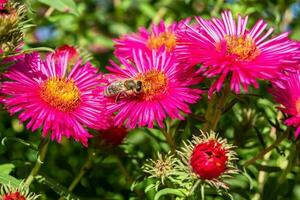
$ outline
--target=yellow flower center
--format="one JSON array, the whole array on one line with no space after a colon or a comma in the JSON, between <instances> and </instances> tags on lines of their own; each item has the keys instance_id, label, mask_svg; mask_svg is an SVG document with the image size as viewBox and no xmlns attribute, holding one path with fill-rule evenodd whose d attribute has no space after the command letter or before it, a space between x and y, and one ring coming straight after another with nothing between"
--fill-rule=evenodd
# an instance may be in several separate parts
<instances>
[{"instance_id":1,"label":"yellow flower center","mask_svg":"<svg viewBox=\"0 0 300 200\"><path fill-rule=\"evenodd\" d=\"M296 102L296 109L298 114L300 114L300 100L299 98Z\"/></svg>"},{"instance_id":2,"label":"yellow flower center","mask_svg":"<svg viewBox=\"0 0 300 200\"><path fill-rule=\"evenodd\" d=\"M164 73L160 72L156 70L152 70L144 74L139 74L136 78L136 79L141 81L142 83L142 89L141 98L147 100L151 100L158 95L159 95L165 92L167 88L167 78Z\"/></svg>"},{"instance_id":3,"label":"yellow flower center","mask_svg":"<svg viewBox=\"0 0 300 200\"><path fill-rule=\"evenodd\" d=\"M80 96L80 92L78 88L75 84L73 80L68 80L56 78L50 78L43 83L41 87L41 92L40 92L42 99L53 107L63 112L69 112L73 111L77 108L81 101Z\"/></svg>"},{"instance_id":4,"label":"yellow flower center","mask_svg":"<svg viewBox=\"0 0 300 200\"><path fill-rule=\"evenodd\" d=\"M153 33L149 38L147 42L147 47L151 49L158 49L164 45L166 46L167 51L171 51L175 48L176 44L176 38L174 33L168 32L162 32L164 33L160 33L158 36L154 36Z\"/></svg>"},{"instance_id":5,"label":"yellow flower center","mask_svg":"<svg viewBox=\"0 0 300 200\"><path fill-rule=\"evenodd\" d=\"M226 43L227 51L229 54L238 56L239 59L243 61L250 61L256 58L260 53L260 51L253 40L249 35L245 36L241 36L237 37L238 36L230 36L226 35L225 38Z\"/></svg>"}]
</instances>

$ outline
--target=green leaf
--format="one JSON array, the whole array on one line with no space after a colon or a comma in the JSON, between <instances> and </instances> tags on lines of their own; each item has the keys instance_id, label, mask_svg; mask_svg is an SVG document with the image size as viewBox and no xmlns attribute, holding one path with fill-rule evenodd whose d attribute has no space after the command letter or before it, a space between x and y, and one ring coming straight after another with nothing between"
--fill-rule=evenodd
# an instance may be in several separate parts
<instances>
[{"instance_id":1,"label":"green leaf","mask_svg":"<svg viewBox=\"0 0 300 200\"><path fill-rule=\"evenodd\" d=\"M57 10L61 12L65 12L67 11L78 16L79 14L76 4L74 1L75 0L37 0L40 2L52 7Z\"/></svg>"},{"instance_id":2,"label":"green leaf","mask_svg":"<svg viewBox=\"0 0 300 200\"><path fill-rule=\"evenodd\" d=\"M39 175L35 177L38 182L48 186L49 187L55 192L59 195L63 197L67 200L80 200L79 198L72 193L68 191L68 189L63 186L59 183L52 179L51 178Z\"/></svg>"},{"instance_id":3,"label":"green leaf","mask_svg":"<svg viewBox=\"0 0 300 200\"><path fill-rule=\"evenodd\" d=\"M154 200L159 200L160 198L161 197L165 195L169 195L170 194L175 195L180 197L184 197L184 193L181 190L177 189L170 188L166 188L164 189L163 189L156 193L155 198L154 196Z\"/></svg>"},{"instance_id":4,"label":"green leaf","mask_svg":"<svg viewBox=\"0 0 300 200\"><path fill-rule=\"evenodd\" d=\"M0 173L0 184L8 184L16 188L20 186L18 185L20 185L22 181L17 179L10 175L4 173Z\"/></svg>"},{"instance_id":5,"label":"green leaf","mask_svg":"<svg viewBox=\"0 0 300 200\"><path fill-rule=\"evenodd\" d=\"M8 174L6 175L10 174L10 172L16 167L14 165L10 163L5 163L7 164L1 164L0 167L0 173L3 174Z\"/></svg>"}]
</instances>

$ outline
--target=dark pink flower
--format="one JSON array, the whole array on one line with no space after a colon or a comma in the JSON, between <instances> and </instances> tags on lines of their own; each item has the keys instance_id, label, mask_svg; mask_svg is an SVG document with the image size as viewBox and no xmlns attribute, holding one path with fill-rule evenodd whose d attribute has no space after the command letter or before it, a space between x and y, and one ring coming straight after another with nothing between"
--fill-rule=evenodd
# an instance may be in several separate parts
<instances>
[{"instance_id":1,"label":"dark pink flower","mask_svg":"<svg viewBox=\"0 0 300 200\"><path fill-rule=\"evenodd\" d=\"M189 104L196 103L203 91L189 87L195 85L201 81L201 79L195 75L193 70L187 71L180 69L179 65L173 55L163 50L159 51L153 50L150 54L146 53L141 50L137 51L133 50L133 60L129 61L126 59L120 58L121 66L112 63L112 67L106 67L110 72L110 84L126 80L132 80L141 82L141 91L137 94L132 93L127 96L125 95L116 102L114 100L117 97L113 97L112 101L114 102L107 106L110 112L117 112L115 119L115 125L119 126L125 123L126 127L133 128L137 126L140 127L144 126L153 127L155 122L161 127L163 127L163 120L168 116L173 119L176 118L184 120L183 113L190 113Z\"/></svg>"},{"instance_id":2,"label":"dark pink flower","mask_svg":"<svg viewBox=\"0 0 300 200\"><path fill-rule=\"evenodd\" d=\"M145 27L140 28L138 33L127 34L118 39L113 40L116 42L115 47L115 55L119 57L129 58L133 58L132 49L138 50L136 49L141 49L146 52L150 52L153 50L158 50L161 48L165 48L169 52L173 52L177 44L177 31L187 27L183 24L190 20L186 20L176 23L172 23L170 26L166 25L162 20L159 25L152 24L150 32Z\"/></svg>"},{"instance_id":3,"label":"dark pink flower","mask_svg":"<svg viewBox=\"0 0 300 200\"><path fill-rule=\"evenodd\" d=\"M48 54L43 61L37 52L31 54L25 55L25 58L19 61L4 75L8 80L3 82L2 87L2 92L6 97L2 101L11 114L19 113L19 119L23 122L28 120L27 128L34 131L42 127L42 133L44 137L50 133L51 139L60 142L63 136L68 138L73 137L76 141L80 141L84 146L88 146L88 138L92 137L86 129L86 127L100 129L106 126L106 117L104 117L105 101L104 97L100 95L98 87L103 75L97 73L98 70L89 63L82 65L80 60L68 71L68 60L69 56L67 52L63 53L58 57L54 54Z\"/></svg>"},{"instance_id":4,"label":"dark pink flower","mask_svg":"<svg viewBox=\"0 0 300 200\"><path fill-rule=\"evenodd\" d=\"M249 85L254 85L255 89L259 86L256 79L267 80L272 80L277 77L282 69L282 64L286 62L293 62L290 59L292 53L298 49L296 42L289 40L288 33L283 33L275 37L270 38L273 28L266 30L267 23L260 19L250 30L246 28L248 16L244 18L238 16L237 24L230 11L225 11L221 14L222 18L214 18L207 20L200 17L195 17L199 27L192 27L187 25L190 29L180 32L176 52L180 61L187 62L191 65L202 64L200 70L206 78L217 77L217 79L210 88L209 95L215 90L219 91L227 77L231 77L230 84L231 90L240 93L240 85L247 92Z\"/></svg>"},{"instance_id":5,"label":"dark pink flower","mask_svg":"<svg viewBox=\"0 0 300 200\"><path fill-rule=\"evenodd\" d=\"M294 73L290 73L286 75L281 77L281 80L276 80L278 81L274 82L273 87L271 91L274 96L275 100L283 106L279 108L280 110L289 115L289 117L285 122L286 125L296 127L295 137L298 137L300 133L300 71L298 71Z\"/></svg>"}]
</instances>

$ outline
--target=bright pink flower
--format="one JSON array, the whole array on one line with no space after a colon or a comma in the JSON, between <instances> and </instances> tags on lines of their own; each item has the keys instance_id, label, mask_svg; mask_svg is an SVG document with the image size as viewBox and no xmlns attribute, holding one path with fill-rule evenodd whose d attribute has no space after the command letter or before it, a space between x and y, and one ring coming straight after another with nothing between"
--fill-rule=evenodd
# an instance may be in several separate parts
<instances>
[{"instance_id":1,"label":"bright pink flower","mask_svg":"<svg viewBox=\"0 0 300 200\"><path fill-rule=\"evenodd\" d=\"M168 52L172 52L175 50L177 37L177 31L187 27L183 24L190 20L185 20L177 23L173 23L168 26L162 21L158 25L152 24L150 32L145 27L140 28L138 33L134 33L122 36L120 39L115 39L116 44L115 45L115 55L119 57L132 58L132 49L141 49L146 52L150 52L153 50L158 50L161 48L165 48Z\"/></svg>"},{"instance_id":2,"label":"bright pink flower","mask_svg":"<svg viewBox=\"0 0 300 200\"><path fill-rule=\"evenodd\" d=\"M2 83L2 93L7 96L3 101L6 107L11 114L19 113L19 119L23 122L28 120L27 128L34 131L41 127L44 138L49 132L51 135L51 139L60 142L63 136L68 138L73 137L76 141L80 141L84 146L88 146L88 138L92 137L84 127L100 129L106 126L106 119L103 115L105 105L103 96L99 95L99 90L98 86L102 78L102 75L97 74L97 69L89 63L82 65L80 60L71 69L67 69L69 56L67 52L62 54L58 57L54 54L48 54L43 61L38 53L27 54L24 59L16 63L4 76L10 80Z\"/></svg>"},{"instance_id":3,"label":"bright pink flower","mask_svg":"<svg viewBox=\"0 0 300 200\"><path fill-rule=\"evenodd\" d=\"M214 18L210 20L206 20L200 17L196 17L199 26L195 28L188 25L189 29L179 34L176 52L181 61L188 62L192 65L198 64L202 64L200 69L203 73L203 75L209 78L219 76L210 89L209 95L215 90L220 91L223 83L229 75L231 78L230 85L232 90L239 94L241 85L247 93L248 86L253 84L256 89L258 86L257 79L267 80L271 80L278 76L283 62L287 62L291 54L298 48L293 41L289 40L287 32L267 40L273 31L273 28L266 30L267 23L260 19L250 30L246 29L248 17L243 18L239 15L237 24L230 11L224 11L221 15L222 19Z\"/></svg>"},{"instance_id":4,"label":"bright pink flower","mask_svg":"<svg viewBox=\"0 0 300 200\"><path fill-rule=\"evenodd\" d=\"M282 78L282 79L274 83L271 92L274 96L275 100L279 103L284 107L279 108L280 110L289 115L289 117L285 122L286 125L296 127L295 137L298 137L300 133L300 71L298 71L294 73L290 73Z\"/></svg>"},{"instance_id":5,"label":"bright pink flower","mask_svg":"<svg viewBox=\"0 0 300 200\"><path fill-rule=\"evenodd\" d=\"M110 112L117 112L115 119L115 125L118 126L125 123L126 127L133 128L137 126L141 127L144 126L153 127L155 121L161 127L163 127L163 120L167 117L183 119L182 113L190 113L189 104L195 103L200 98L201 90L189 88L194 85L200 82L200 78L196 76L193 70L187 71L181 70L173 55L167 52L162 50L158 52L154 50L149 54L145 53L141 50L137 51L133 50L133 60L129 61L126 59L119 58L121 62L121 66L112 63L113 67L109 67L107 68L111 73L110 83L116 83L117 81L132 80L141 82L141 89L140 93L133 93L121 95L117 102L108 106Z\"/></svg>"}]
</instances>

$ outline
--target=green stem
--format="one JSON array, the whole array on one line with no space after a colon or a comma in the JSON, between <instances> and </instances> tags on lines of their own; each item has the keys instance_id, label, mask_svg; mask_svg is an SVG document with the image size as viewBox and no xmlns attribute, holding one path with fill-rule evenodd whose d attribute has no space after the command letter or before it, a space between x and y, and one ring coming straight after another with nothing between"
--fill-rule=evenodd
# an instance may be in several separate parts
<instances>
[{"instance_id":1,"label":"green stem","mask_svg":"<svg viewBox=\"0 0 300 200\"><path fill-rule=\"evenodd\" d=\"M281 188L283 183L286 181L287 177L287 176L291 171L292 170L297 157L300 149L299 141L297 141L296 145L294 144L291 145L290 153L288 159L288 164L284 170L279 177L277 183L274 187L274 188L270 194L270 199L277 199L278 193L278 192Z\"/></svg>"},{"instance_id":2,"label":"green stem","mask_svg":"<svg viewBox=\"0 0 300 200\"><path fill-rule=\"evenodd\" d=\"M128 172L126 168L123 164L123 163L118 155L117 157L116 155L117 160L117 164L119 167L124 176L128 182L129 185L132 185L134 181L134 180ZM139 190L136 188L134 188L134 191L139 198L140 199L144 199L142 198L143 196L143 195L140 190Z\"/></svg>"},{"instance_id":3,"label":"green stem","mask_svg":"<svg viewBox=\"0 0 300 200\"><path fill-rule=\"evenodd\" d=\"M203 131L208 132L212 130L214 131L216 128L222 114L224 108L229 96L230 90L230 88L229 83L227 86L226 84L224 88L221 92L221 96L219 98L217 93L215 93L215 94L208 104L208 107L205 114L205 119L206 121L203 127Z\"/></svg>"},{"instance_id":4,"label":"green stem","mask_svg":"<svg viewBox=\"0 0 300 200\"><path fill-rule=\"evenodd\" d=\"M39 151L38 158L35 164L30 173L26 179L24 183L28 188L32 182L33 181L35 177L38 173L43 163L47 153L48 146L50 142L50 140L46 139L42 139L40 144L39 147Z\"/></svg>"},{"instance_id":5,"label":"green stem","mask_svg":"<svg viewBox=\"0 0 300 200\"><path fill-rule=\"evenodd\" d=\"M205 200L205 192L204 185L201 185L201 200Z\"/></svg>"},{"instance_id":6,"label":"green stem","mask_svg":"<svg viewBox=\"0 0 300 200\"><path fill-rule=\"evenodd\" d=\"M92 151L92 152L89 153L87 158L86 159L79 172L73 180L69 187L68 186L68 191L71 192L73 191L80 181L85 174L92 166L92 162L96 156L96 153ZM65 198L61 196L59 200L63 200Z\"/></svg>"},{"instance_id":7,"label":"green stem","mask_svg":"<svg viewBox=\"0 0 300 200\"><path fill-rule=\"evenodd\" d=\"M297 158L299 151L300 145L299 140L296 145L292 145L290 154L288 158L288 164L285 170L283 171L278 180L278 185L280 185L284 183L288 174L289 174L292 169L294 165L295 159Z\"/></svg>"},{"instance_id":8,"label":"green stem","mask_svg":"<svg viewBox=\"0 0 300 200\"><path fill-rule=\"evenodd\" d=\"M80 181L81 179L85 174L91 167L92 166L92 162L93 158L97 155L93 152L92 152L88 154L88 156L85 161L76 177L74 178L68 189L69 192L73 191Z\"/></svg>"},{"instance_id":9,"label":"green stem","mask_svg":"<svg viewBox=\"0 0 300 200\"><path fill-rule=\"evenodd\" d=\"M268 153L279 145L289 134L289 129L287 129L273 144L263 150L258 154L256 156L249 160L244 163L244 167L248 167L250 165L254 164L257 160L262 159L265 155L266 154Z\"/></svg>"},{"instance_id":10,"label":"green stem","mask_svg":"<svg viewBox=\"0 0 300 200\"><path fill-rule=\"evenodd\" d=\"M168 131L162 130L164 131L162 131L165 137L167 142L170 147L172 152L174 153L176 150L176 145L171 133Z\"/></svg>"}]
</instances>

